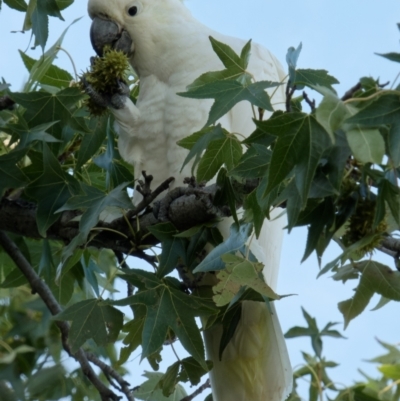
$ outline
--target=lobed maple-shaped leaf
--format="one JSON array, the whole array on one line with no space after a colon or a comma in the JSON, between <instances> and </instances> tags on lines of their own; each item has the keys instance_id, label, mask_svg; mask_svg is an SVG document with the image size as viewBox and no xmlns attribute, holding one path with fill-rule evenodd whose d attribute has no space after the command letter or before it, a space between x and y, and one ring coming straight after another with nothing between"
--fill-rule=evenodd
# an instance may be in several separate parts
<instances>
[{"instance_id":1,"label":"lobed maple-shaped leaf","mask_svg":"<svg viewBox=\"0 0 400 401\"><path fill-rule=\"evenodd\" d=\"M273 291L266 283L262 275L263 265L262 263L253 263L243 258L228 254L221 257L226 267L217 273L218 282L213 288L214 295L213 300L217 306L224 306L230 303L242 287L249 287L263 296L272 299L280 299L280 296Z\"/></svg>"},{"instance_id":2,"label":"lobed maple-shaped leaf","mask_svg":"<svg viewBox=\"0 0 400 401\"><path fill-rule=\"evenodd\" d=\"M83 118L74 116L74 107L84 96L78 88L66 88L54 94L46 92L14 93L10 93L10 97L17 103L26 109L24 117L30 127L34 127L43 124L51 122L57 122L47 131L57 139L62 139L62 131L67 125L76 131L82 133L87 133L88 129Z\"/></svg>"},{"instance_id":3,"label":"lobed maple-shaped leaf","mask_svg":"<svg viewBox=\"0 0 400 401\"><path fill-rule=\"evenodd\" d=\"M20 170L17 164L25 155L26 151L24 150L17 150L4 155L0 155L0 173L1 177L0 182L0 198L6 189L11 188L17 189L25 186L28 182L28 180L24 173Z\"/></svg>"},{"instance_id":4,"label":"lobed maple-shaped leaf","mask_svg":"<svg viewBox=\"0 0 400 401\"><path fill-rule=\"evenodd\" d=\"M179 339L184 347L196 360L204 369L208 369L205 362L204 347L203 342L195 320L195 316L206 316L211 315L217 312L212 301L194 296L190 296L181 291L178 286L172 285L169 281L157 279L156 275L136 269L121 277L135 285L141 282L145 285L145 289L140 290L137 294L118 301L108 301L113 305L125 306L128 305L142 305L146 307L147 311L142 334L142 359L151 355L161 348L167 337L168 331L170 328Z\"/></svg>"},{"instance_id":5,"label":"lobed maple-shaped leaf","mask_svg":"<svg viewBox=\"0 0 400 401\"><path fill-rule=\"evenodd\" d=\"M223 129L219 123L218 125L210 127L205 128L179 141L178 140L178 145L190 151L185 159L183 164L181 170L194 158L196 158L192 164L192 174L194 174L195 167L196 167L200 160L200 158L203 152L208 146L212 141L224 138L227 131Z\"/></svg>"},{"instance_id":6,"label":"lobed maple-shaped leaf","mask_svg":"<svg viewBox=\"0 0 400 401\"><path fill-rule=\"evenodd\" d=\"M326 87L334 91L332 84L337 84L340 82L336 78L328 74L327 70L305 69L297 69L295 75L294 84L299 87L301 85L310 87L312 90L316 86L321 86Z\"/></svg>"},{"instance_id":7,"label":"lobed maple-shaped leaf","mask_svg":"<svg viewBox=\"0 0 400 401\"><path fill-rule=\"evenodd\" d=\"M157 372L146 372L142 375L148 379L138 387L134 389L133 394L135 398L140 400L147 401L179 401L185 398L188 395L182 385L176 385L174 392L168 397L164 396L160 387L159 388L159 383L163 376L163 373Z\"/></svg>"},{"instance_id":8,"label":"lobed maple-shaped leaf","mask_svg":"<svg viewBox=\"0 0 400 401\"><path fill-rule=\"evenodd\" d=\"M345 328L348 326L349 322L361 313L365 309L373 295L377 293L389 299L400 301L400 272L391 270L389 267L377 262L370 260L356 264L356 268L361 274L360 281L353 297L349 300L343 301L338 304L339 309L343 315L345 320Z\"/></svg>"},{"instance_id":9,"label":"lobed maple-shaped leaf","mask_svg":"<svg viewBox=\"0 0 400 401\"><path fill-rule=\"evenodd\" d=\"M111 306L106 304L102 301L97 299L88 299L74 304L54 317L55 320L70 321L71 325L68 341L71 347L72 352L74 353L89 339L93 339L98 346L105 345L109 342L115 342L122 327L123 323L123 313Z\"/></svg>"},{"instance_id":10,"label":"lobed maple-shaped leaf","mask_svg":"<svg viewBox=\"0 0 400 401\"><path fill-rule=\"evenodd\" d=\"M228 170L232 170L239 161L242 155L242 147L240 143L234 135L229 134L224 136L224 138L213 140L208 146L198 165L196 178L198 182L207 181L211 180L216 174L222 165L225 164Z\"/></svg>"},{"instance_id":11,"label":"lobed maple-shaped leaf","mask_svg":"<svg viewBox=\"0 0 400 401\"><path fill-rule=\"evenodd\" d=\"M109 118L108 115L96 118L92 118L89 123L89 127L90 133L87 133L83 136L81 144L78 151L77 158L76 170L78 170L94 156L99 149L103 143L107 135L107 129L109 122Z\"/></svg>"},{"instance_id":12,"label":"lobed maple-shaped leaf","mask_svg":"<svg viewBox=\"0 0 400 401\"><path fill-rule=\"evenodd\" d=\"M60 88L67 88L73 79L72 75L67 71L62 69L55 65L50 65L50 67L45 71L43 75L39 77L39 81L41 84L48 85ZM25 53L20 50L18 50L25 66L30 73L38 61L32 58Z\"/></svg>"},{"instance_id":13,"label":"lobed maple-shaped leaf","mask_svg":"<svg viewBox=\"0 0 400 401\"><path fill-rule=\"evenodd\" d=\"M322 336L327 336L337 338L345 338L336 330L332 330L330 329L338 323L329 322L321 331L317 325L316 319L310 316L304 308L302 308L303 315L309 327L305 327L295 326L288 330L285 334L285 338L294 338L304 336L310 337L313 349L317 356L321 359L323 345L322 340Z\"/></svg>"},{"instance_id":14,"label":"lobed maple-shaped leaf","mask_svg":"<svg viewBox=\"0 0 400 401\"><path fill-rule=\"evenodd\" d=\"M213 124L230 110L238 103L245 100L249 101L251 104L264 110L273 111L269 95L264 89L278 87L280 83L269 81L261 81L254 83L242 83L236 80L221 80L209 83L202 86L184 93L177 93L183 97L197 99L215 99L214 103L211 108L205 127Z\"/></svg>"},{"instance_id":15,"label":"lobed maple-shaped leaf","mask_svg":"<svg viewBox=\"0 0 400 401\"><path fill-rule=\"evenodd\" d=\"M61 212L67 210L85 210L83 214L80 218L79 224L80 230L83 236L86 237L91 229L98 223L100 215L103 211L110 207L115 207L121 209L128 209L132 207L132 203L125 190L127 183L123 183L108 193L105 193L99 189L82 184L82 189L84 194L77 195L70 198L57 212Z\"/></svg>"},{"instance_id":16,"label":"lobed maple-shaped leaf","mask_svg":"<svg viewBox=\"0 0 400 401\"><path fill-rule=\"evenodd\" d=\"M229 176L238 176L244 178L259 178L263 177L266 173L268 169L272 153L270 149L263 145L256 143L252 143L251 147L248 150L243 156L235 168L229 172Z\"/></svg>"},{"instance_id":17,"label":"lobed maple-shaped leaf","mask_svg":"<svg viewBox=\"0 0 400 401\"><path fill-rule=\"evenodd\" d=\"M186 248L185 241L181 237L175 236L178 234L178 230L170 223L163 223L150 227L149 226L149 231L159 240L162 242L162 249L159 267L157 273L158 277L162 277L170 273L178 264L179 258L186 259Z\"/></svg>"},{"instance_id":18,"label":"lobed maple-shaped leaf","mask_svg":"<svg viewBox=\"0 0 400 401\"><path fill-rule=\"evenodd\" d=\"M43 144L43 173L26 188L26 193L38 201L38 205L36 217L39 233L46 238L46 230L60 217L57 213L58 209L62 206L74 195L78 193L79 189L79 185L75 178L68 173L63 171L58 161L46 144Z\"/></svg>"},{"instance_id":19,"label":"lobed maple-shaped leaf","mask_svg":"<svg viewBox=\"0 0 400 401\"><path fill-rule=\"evenodd\" d=\"M241 82L250 82L251 76L246 70L248 65L251 47L251 41L248 41L241 51L241 56L237 55L231 47L217 40L210 36L209 38L214 51L225 67L225 70L218 71L206 72L199 77L191 84L187 88L188 91L192 91L209 83L221 80L237 80Z\"/></svg>"},{"instance_id":20,"label":"lobed maple-shaped leaf","mask_svg":"<svg viewBox=\"0 0 400 401\"><path fill-rule=\"evenodd\" d=\"M324 152L332 145L332 141L329 135L326 131L317 121L313 115L307 115L303 113L294 112L282 114L263 122L257 126L266 133L277 136L277 141L272 154L268 175L268 184L263 196L266 196L284 180L290 172L294 171L295 182L304 206L308 196L313 178L317 167Z\"/></svg>"},{"instance_id":21,"label":"lobed maple-shaped leaf","mask_svg":"<svg viewBox=\"0 0 400 401\"><path fill-rule=\"evenodd\" d=\"M397 94L378 92L376 99L346 121L349 124L358 124L364 126L370 126L374 127L385 124L393 124L398 123L400 116L400 92Z\"/></svg>"}]
</instances>

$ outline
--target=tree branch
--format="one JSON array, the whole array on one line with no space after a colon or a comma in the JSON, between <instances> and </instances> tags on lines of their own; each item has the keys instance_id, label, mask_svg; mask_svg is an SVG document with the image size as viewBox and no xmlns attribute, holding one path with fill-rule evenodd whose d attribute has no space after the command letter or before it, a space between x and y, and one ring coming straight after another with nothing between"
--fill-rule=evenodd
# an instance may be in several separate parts
<instances>
[{"instance_id":1,"label":"tree branch","mask_svg":"<svg viewBox=\"0 0 400 401\"><path fill-rule=\"evenodd\" d=\"M7 235L4 231L0 231L0 244L26 278L31 286L33 292L38 294L45 304L53 316L63 311L61 307L46 284L41 279L16 245ZM90 365L88 355L80 348L74 355L72 352L68 343L69 327L69 323L62 321L55 321L61 332L62 342L64 350L79 363L83 372L100 394L102 401L107 401L111 400L116 401L122 399L103 384ZM91 355L89 355L96 365L106 372L120 383L122 392L126 395L128 401L134 401L126 382L110 367L105 368L105 364Z\"/></svg>"},{"instance_id":2,"label":"tree branch","mask_svg":"<svg viewBox=\"0 0 400 401\"><path fill-rule=\"evenodd\" d=\"M197 396L207 389L207 388L211 388L210 381L208 378L207 381L195 391L190 395L187 396L180 400L181 401L191 401Z\"/></svg>"}]
</instances>

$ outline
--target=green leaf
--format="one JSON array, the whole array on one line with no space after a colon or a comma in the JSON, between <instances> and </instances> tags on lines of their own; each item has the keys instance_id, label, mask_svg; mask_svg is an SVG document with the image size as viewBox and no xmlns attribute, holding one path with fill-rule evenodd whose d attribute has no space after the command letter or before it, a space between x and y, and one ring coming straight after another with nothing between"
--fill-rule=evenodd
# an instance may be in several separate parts
<instances>
[{"instance_id":1,"label":"green leaf","mask_svg":"<svg viewBox=\"0 0 400 401\"><path fill-rule=\"evenodd\" d=\"M334 132L340 128L342 124L350 115L350 113L347 108L345 104L333 93L329 93L327 92L324 97L322 101L319 105L316 110L316 116L317 120L325 129L330 135L334 142Z\"/></svg>"},{"instance_id":2,"label":"green leaf","mask_svg":"<svg viewBox=\"0 0 400 401\"><path fill-rule=\"evenodd\" d=\"M28 282L26 278L21 271L17 268L13 269L9 274L7 274L4 280L0 285L0 288L16 288L20 286L24 285Z\"/></svg>"},{"instance_id":3,"label":"green leaf","mask_svg":"<svg viewBox=\"0 0 400 401\"><path fill-rule=\"evenodd\" d=\"M372 163L381 164L385 152L385 146L383 138L378 129L368 129L357 126L352 129L347 131L347 137L348 143L356 159L363 163Z\"/></svg>"},{"instance_id":4,"label":"green leaf","mask_svg":"<svg viewBox=\"0 0 400 401\"><path fill-rule=\"evenodd\" d=\"M69 334L69 343L71 346L71 350L74 354L88 339L93 339L98 346L105 345L109 342L115 342L122 327L123 323L123 314L118 310L96 299L88 299L74 304L54 317L54 320L68 321L72 322Z\"/></svg>"},{"instance_id":5,"label":"green leaf","mask_svg":"<svg viewBox=\"0 0 400 401\"><path fill-rule=\"evenodd\" d=\"M59 38L54 44L53 46L48 49L38 61L37 60L30 70L30 75L28 80L24 87L23 92L30 92L36 83L41 81L42 77L46 74L48 70L52 65L57 55L63 40L70 26L79 20L78 18L71 23L63 32ZM29 9L35 7L36 1L30 0L29 5ZM26 19L24 26L24 30L29 30L31 26L26 26L27 21ZM26 17L29 20L29 10Z\"/></svg>"},{"instance_id":6,"label":"green leaf","mask_svg":"<svg viewBox=\"0 0 400 401\"><path fill-rule=\"evenodd\" d=\"M217 273L218 282L213 288L214 295L213 299L216 305L220 307L229 304L243 286L251 288L258 293L270 299L280 299L280 296L273 291L265 282L262 273L264 265L261 263L253 263L243 258L228 254L221 257L226 267Z\"/></svg>"},{"instance_id":7,"label":"green leaf","mask_svg":"<svg viewBox=\"0 0 400 401\"><path fill-rule=\"evenodd\" d=\"M388 138L388 151L392 161L394 165L394 167L399 167L400 165L400 123L393 123L390 128Z\"/></svg>"},{"instance_id":8,"label":"green leaf","mask_svg":"<svg viewBox=\"0 0 400 401\"><path fill-rule=\"evenodd\" d=\"M269 165L272 153L270 149L265 146L254 143L243 156L237 166L232 170L229 173L230 176L238 176L244 178L260 178L264 176L267 172Z\"/></svg>"},{"instance_id":9,"label":"green leaf","mask_svg":"<svg viewBox=\"0 0 400 401\"><path fill-rule=\"evenodd\" d=\"M181 367L182 369L179 375L179 380L185 382L190 381L191 385L195 385L199 384L202 376L207 373L208 370L205 370L193 357L189 357L181 360ZM207 366L209 366L209 362L207 362Z\"/></svg>"},{"instance_id":10,"label":"green leaf","mask_svg":"<svg viewBox=\"0 0 400 401\"><path fill-rule=\"evenodd\" d=\"M82 142L77 155L77 162L76 169L78 170L95 155L98 150L99 150L105 139L107 134L107 127L109 123L109 116L102 116L104 117L92 118L89 124L90 133L85 134L82 140Z\"/></svg>"},{"instance_id":11,"label":"green leaf","mask_svg":"<svg viewBox=\"0 0 400 401\"><path fill-rule=\"evenodd\" d=\"M61 11L66 8L70 6L74 1L75 0L56 0L57 5L60 11Z\"/></svg>"},{"instance_id":12,"label":"green leaf","mask_svg":"<svg viewBox=\"0 0 400 401\"><path fill-rule=\"evenodd\" d=\"M37 0L37 8L41 11L39 12L44 13L50 16L56 17L62 20L64 20L62 17L56 0Z\"/></svg>"},{"instance_id":13,"label":"green leaf","mask_svg":"<svg viewBox=\"0 0 400 401\"><path fill-rule=\"evenodd\" d=\"M48 15L41 10L40 10L38 6L33 10L31 17L32 28L32 32L35 37L35 46L40 45L43 51L47 42L49 31L48 26L49 22Z\"/></svg>"},{"instance_id":14,"label":"green leaf","mask_svg":"<svg viewBox=\"0 0 400 401\"><path fill-rule=\"evenodd\" d=\"M163 395L167 397L171 395L175 390L176 385L178 381L177 379L180 367L180 363L179 361L168 367L168 368L166 372L160 380L158 384L158 385L162 390Z\"/></svg>"},{"instance_id":15,"label":"green leaf","mask_svg":"<svg viewBox=\"0 0 400 401\"><path fill-rule=\"evenodd\" d=\"M57 364L57 365L47 368L43 368L37 371L33 376L29 378L27 385L27 389L30 395L34 399L39 399L43 397L47 399L54 399L51 395L56 387L65 387L65 381L66 371L62 365ZM46 396L46 395L51 396L48 398Z\"/></svg>"},{"instance_id":16,"label":"green leaf","mask_svg":"<svg viewBox=\"0 0 400 401\"><path fill-rule=\"evenodd\" d=\"M149 379L139 386L139 388L134 389L133 394L135 398L140 400L147 401L180 401L188 395L185 390L179 383L176 387L175 392L168 397L165 397L162 393L162 389L158 388L158 384L162 377L163 377L163 373L153 372L146 372L143 376Z\"/></svg>"},{"instance_id":17,"label":"green leaf","mask_svg":"<svg viewBox=\"0 0 400 401\"><path fill-rule=\"evenodd\" d=\"M346 121L346 123L353 124L358 124L366 126L377 126L385 124L391 124L398 123L400 116L400 95L388 94L381 92L383 94L377 97L377 99L364 108L352 117Z\"/></svg>"},{"instance_id":18,"label":"green leaf","mask_svg":"<svg viewBox=\"0 0 400 401\"><path fill-rule=\"evenodd\" d=\"M227 80L223 81L218 81L206 84L200 87L184 93L177 93L182 97L198 99L216 99L210 111L208 119L205 127L213 124L230 110L238 103L245 100L249 101L252 105L269 111L273 111L269 96L264 89L278 87L279 83L268 81L261 81L250 84L243 84L235 80Z\"/></svg>"},{"instance_id":19,"label":"green leaf","mask_svg":"<svg viewBox=\"0 0 400 401\"><path fill-rule=\"evenodd\" d=\"M56 213L58 209L66 203L70 197L76 194L79 190L79 183L68 173L63 171L58 161L51 152L46 144L43 144L43 172L38 179L31 183L26 189L27 194L37 200L38 205L36 217L39 233L46 238L46 230L60 217Z\"/></svg>"},{"instance_id":20,"label":"green leaf","mask_svg":"<svg viewBox=\"0 0 400 401\"><path fill-rule=\"evenodd\" d=\"M349 322L361 313L365 309L375 292L387 298L399 301L400 299L400 272L396 271L393 271L386 266L377 262L371 261L367 261L356 264L357 270L361 271L362 273L360 281L354 296L350 299L339 303L338 306L344 317L345 321L345 328L348 326Z\"/></svg>"},{"instance_id":21,"label":"green leaf","mask_svg":"<svg viewBox=\"0 0 400 401\"><path fill-rule=\"evenodd\" d=\"M128 333L123 341L124 345L128 345L126 347L122 347L120 355L118 362L121 365L127 361L132 353L141 345L142 341L142 334L145 318L136 319L136 318L128 322L124 327L123 331L128 331Z\"/></svg>"},{"instance_id":22,"label":"green leaf","mask_svg":"<svg viewBox=\"0 0 400 401\"><path fill-rule=\"evenodd\" d=\"M248 65L251 47L251 41L247 42L243 48L239 57L228 45L218 41L212 37L209 37L214 51L220 59L226 68L225 70L208 72L203 74L187 87L187 90L191 91L210 83L222 80L237 80L241 82L250 82L251 78L250 74L245 71Z\"/></svg>"},{"instance_id":23,"label":"green leaf","mask_svg":"<svg viewBox=\"0 0 400 401\"><path fill-rule=\"evenodd\" d=\"M201 365L204 369L208 369L204 359L204 348L202 339L198 328L195 321L195 316L200 316L211 315L216 312L215 308L210 301L197 297L187 295L180 290L167 285L163 281L158 281L158 285L153 288L147 290L143 290L132 296L119 301L108 301L114 305L142 305L146 306L147 310L146 318L142 334L142 359L147 357L161 348L166 338L169 328L177 335L183 346ZM130 275L124 275L123 279L130 281ZM133 283L137 283L135 277Z\"/></svg>"},{"instance_id":24,"label":"green leaf","mask_svg":"<svg viewBox=\"0 0 400 401\"><path fill-rule=\"evenodd\" d=\"M110 207L116 207L122 209L129 209L132 207L132 203L125 189L128 183L123 183L108 193L108 194L95 188L84 185L82 187L84 194L71 197L64 205L57 210L58 213L67 210L76 210L80 209L85 211L81 217L79 224L80 230L83 236L87 237L91 229L98 223L100 215L103 211Z\"/></svg>"},{"instance_id":25,"label":"green leaf","mask_svg":"<svg viewBox=\"0 0 400 401\"><path fill-rule=\"evenodd\" d=\"M11 188L15 189L24 187L28 183L28 179L24 174L19 168L17 164L25 155L26 151L24 150L16 150L4 155L0 155L0 174L1 178L0 183L0 197L3 195L5 190Z\"/></svg>"},{"instance_id":26,"label":"green leaf","mask_svg":"<svg viewBox=\"0 0 400 401\"><path fill-rule=\"evenodd\" d=\"M195 156L195 160L192 166L192 174L195 168L199 161L202 153L208 146L212 141L225 138L227 131L223 130L220 124L216 126L206 128L187 137L179 141L178 140L178 145L187 149L190 151L185 160L182 166L181 171L190 161Z\"/></svg>"},{"instance_id":27,"label":"green leaf","mask_svg":"<svg viewBox=\"0 0 400 401\"><path fill-rule=\"evenodd\" d=\"M367 361L383 364L400 364L400 349L397 347L393 345L384 342L378 339L377 340L381 346L385 348L388 352L386 354L382 355L379 356L369 360Z\"/></svg>"},{"instance_id":28,"label":"green leaf","mask_svg":"<svg viewBox=\"0 0 400 401\"><path fill-rule=\"evenodd\" d=\"M228 205L233 218L236 224L239 224L236 207L242 201L240 196L237 193L233 187L231 179L227 175L227 171L225 168L221 168L219 171L216 184L218 188L215 196L213 202L215 206L223 207Z\"/></svg>"},{"instance_id":29,"label":"green leaf","mask_svg":"<svg viewBox=\"0 0 400 401\"><path fill-rule=\"evenodd\" d=\"M317 249L321 236L330 237L329 233L331 228L335 221L335 207L332 201L329 197L328 199L326 199L314 209L310 216L311 220L308 228L308 232L306 248L301 262L303 262L310 256L313 251Z\"/></svg>"},{"instance_id":30,"label":"green leaf","mask_svg":"<svg viewBox=\"0 0 400 401\"><path fill-rule=\"evenodd\" d=\"M132 171L130 170L132 167L123 162L119 153L115 146L115 139L111 129L109 121L108 120L107 133L107 145L106 152L100 155L93 160L95 164L99 167L107 171L106 178L106 188L110 189L114 188L123 183L129 183L134 181L134 177Z\"/></svg>"},{"instance_id":31,"label":"green leaf","mask_svg":"<svg viewBox=\"0 0 400 401\"><path fill-rule=\"evenodd\" d=\"M62 130L68 125L73 129L84 134L89 131L83 118L78 118L73 115L74 111L74 107L84 96L78 88L67 88L60 91L56 94L52 94L45 92L15 93L10 93L10 97L17 103L27 109L23 115L29 126L33 127L48 123L59 121L48 130L51 135L58 139L62 138Z\"/></svg>"},{"instance_id":32,"label":"green leaf","mask_svg":"<svg viewBox=\"0 0 400 401\"><path fill-rule=\"evenodd\" d=\"M27 5L25 1L23 0L4 0L4 3L11 8L17 10L17 11L26 12L27 10Z\"/></svg>"},{"instance_id":33,"label":"green leaf","mask_svg":"<svg viewBox=\"0 0 400 401\"><path fill-rule=\"evenodd\" d=\"M382 374L383 372L384 376L390 379L398 381L400 378L400 364L396 364L398 365L383 365L378 367L378 369Z\"/></svg>"},{"instance_id":34,"label":"green leaf","mask_svg":"<svg viewBox=\"0 0 400 401\"><path fill-rule=\"evenodd\" d=\"M229 171L238 163L242 154L242 147L240 143L234 135L225 135L225 137L221 139L213 140L208 146L206 151L200 161L197 171L197 181L199 182L211 180L215 175L224 163Z\"/></svg>"},{"instance_id":35,"label":"green leaf","mask_svg":"<svg viewBox=\"0 0 400 401\"><path fill-rule=\"evenodd\" d=\"M40 45L44 51L44 49L47 42L49 32L48 28L49 20L48 16L55 16L62 20L63 20L59 9L57 4L55 0L36 0L36 6L33 10L30 16L30 21L32 25L32 31L35 37L35 46Z\"/></svg>"},{"instance_id":36,"label":"green leaf","mask_svg":"<svg viewBox=\"0 0 400 401\"><path fill-rule=\"evenodd\" d=\"M67 88L73 79L70 73L54 65L50 65L39 78L39 83L56 87L61 88ZM38 61L30 57L25 53L19 50L20 55L26 67L30 73Z\"/></svg>"},{"instance_id":37,"label":"green leaf","mask_svg":"<svg viewBox=\"0 0 400 401\"><path fill-rule=\"evenodd\" d=\"M304 69L297 69L295 78L294 85L304 85L309 87L313 90L315 86L321 86L326 87L332 90L334 90L332 86L334 84L338 84L339 82L337 79L330 75L328 73L326 70Z\"/></svg>"},{"instance_id":38,"label":"green leaf","mask_svg":"<svg viewBox=\"0 0 400 401\"><path fill-rule=\"evenodd\" d=\"M221 258L223 254L234 253L243 247L248 239L251 233L253 228L251 224L242 224L239 226L236 224L232 224L230 231L230 235L227 240L213 249L196 268L193 273L213 271L221 270L225 268L225 264Z\"/></svg>"},{"instance_id":39,"label":"green leaf","mask_svg":"<svg viewBox=\"0 0 400 401\"><path fill-rule=\"evenodd\" d=\"M385 214L386 207L386 203L389 205L390 211L394 219L399 226L400 224L400 217L399 188L384 178L378 185L378 197L377 201L381 206L383 214L382 218L378 221L373 223L379 224L382 219L384 218Z\"/></svg>"},{"instance_id":40,"label":"green leaf","mask_svg":"<svg viewBox=\"0 0 400 401\"><path fill-rule=\"evenodd\" d=\"M27 147L33 142L40 141L42 142L53 143L62 142L46 132L48 130L52 127L57 123L57 121L43 124L30 128L25 124L22 123L25 122L21 119L19 122L19 125L13 125L9 124L10 131L17 134L20 139L16 148L17 149L22 149ZM4 131L8 131L7 129Z\"/></svg>"},{"instance_id":41,"label":"green leaf","mask_svg":"<svg viewBox=\"0 0 400 401\"><path fill-rule=\"evenodd\" d=\"M179 259L185 260L186 254L186 247L184 239L177 236L178 232L176 228L170 223L164 223L149 227L149 231L158 239L162 242L162 250L159 268L157 272L158 277L162 277L173 271L173 269L177 267Z\"/></svg>"},{"instance_id":42,"label":"green leaf","mask_svg":"<svg viewBox=\"0 0 400 401\"><path fill-rule=\"evenodd\" d=\"M257 197L257 190L255 190L246 197L245 203L244 208L245 206L246 213L245 217L246 221L250 221L254 224L254 228L256 236L258 239L264 222L265 216L258 202Z\"/></svg>"},{"instance_id":43,"label":"green leaf","mask_svg":"<svg viewBox=\"0 0 400 401\"><path fill-rule=\"evenodd\" d=\"M329 323L320 331L317 325L316 319L310 316L304 308L302 308L303 315L309 327L302 327L296 326L291 328L284 336L286 338L293 338L305 336L310 337L313 349L316 355L321 359L323 345L322 341L322 337L326 336L338 338L344 338L340 333L335 330L331 330L329 329L338 323Z\"/></svg>"},{"instance_id":44,"label":"green leaf","mask_svg":"<svg viewBox=\"0 0 400 401\"><path fill-rule=\"evenodd\" d=\"M390 60L396 62L400 62L400 53L391 52L389 53L382 54L378 53L375 53L375 54Z\"/></svg>"},{"instance_id":45,"label":"green leaf","mask_svg":"<svg viewBox=\"0 0 400 401\"><path fill-rule=\"evenodd\" d=\"M307 198L316 169L324 152L332 143L329 135L326 131L317 121L314 116L301 113L287 113L268 120L262 123L263 129L278 137L277 142L273 150L268 175L268 185L263 196L266 196L284 180L290 172L294 169L296 186L302 199L303 206Z\"/></svg>"}]
</instances>

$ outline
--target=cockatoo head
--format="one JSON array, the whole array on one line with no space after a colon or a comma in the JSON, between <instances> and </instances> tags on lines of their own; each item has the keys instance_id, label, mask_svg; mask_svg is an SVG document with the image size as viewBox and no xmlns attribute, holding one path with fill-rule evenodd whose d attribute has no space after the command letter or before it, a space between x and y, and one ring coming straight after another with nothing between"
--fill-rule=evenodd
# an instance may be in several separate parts
<instances>
[{"instance_id":1,"label":"cockatoo head","mask_svg":"<svg viewBox=\"0 0 400 401\"><path fill-rule=\"evenodd\" d=\"M181 0L88 0L88 12L93 21L90 33L92 45L97 54L101 56L106 45L124 51L130 58L131 64L135 67L146 61L160 57L160 53L166 50L163 45L167 42L171 45L174 33L181 23L191 17L189 12Z\"/></svg>"}]
</instances>

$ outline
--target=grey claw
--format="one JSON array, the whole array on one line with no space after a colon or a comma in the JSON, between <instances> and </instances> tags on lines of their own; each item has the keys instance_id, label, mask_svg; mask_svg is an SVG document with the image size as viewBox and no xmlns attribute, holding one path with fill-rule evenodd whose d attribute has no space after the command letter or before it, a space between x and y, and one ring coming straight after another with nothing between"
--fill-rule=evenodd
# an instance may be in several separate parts
<instances>
[{"instance_id":1,"label":"grey claw","mask_svg":"<svg viewBox=\"0 0 400 401\"><path fill-rule=\"evenodd\" d=\"M93 86L89 83L85 77L83 75L82 80L85 91L98 106L106 108L108 107L110 102L107 98L108 97L101 94L93 88Z\"/></svg>"}]
</instances>

